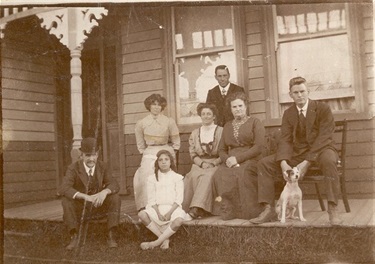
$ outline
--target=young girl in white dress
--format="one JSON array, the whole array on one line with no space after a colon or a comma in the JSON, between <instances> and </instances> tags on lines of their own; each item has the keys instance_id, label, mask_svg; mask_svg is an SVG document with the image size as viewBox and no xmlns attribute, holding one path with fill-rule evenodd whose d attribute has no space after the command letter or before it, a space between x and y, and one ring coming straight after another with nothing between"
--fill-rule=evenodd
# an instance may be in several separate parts
<instances>
[{"instance_id":1,"label":"young girl in white dress","mask_svg":"<svg viewBox=\"0 0 375 264\"><path fill-rule=\"evenodd\" d=\"M176 168L172 154L167 150L160 150L157 154L157 159L155 162L155 174L148 177L147 185L148 203L145 210L139 212L138 215L143 224L159 238L151 242L144 242L140 245L143 250L152 249L159 246L163 249L169 249L169 237L175 233L183 223L185 217L187 216L181 205L183 200L184 190L183 176L175 172Z\"/></svg>"}]
</instances>

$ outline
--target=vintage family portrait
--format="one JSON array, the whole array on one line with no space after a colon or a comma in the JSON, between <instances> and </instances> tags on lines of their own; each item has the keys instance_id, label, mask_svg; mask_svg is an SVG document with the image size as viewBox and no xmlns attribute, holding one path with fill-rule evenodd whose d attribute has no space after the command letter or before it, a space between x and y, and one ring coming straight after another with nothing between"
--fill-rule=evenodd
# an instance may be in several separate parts
<instances>
[{"instance_id":1,"label":"vintage family portrait","mask_svg":"<svg viewBox=\"0 0 375 264\"><path fill-rule=\"evenodd\" d=\"M47 1L5 1L0 2L1 88L1 161L2 251L3 263L340 263L373 263L375 259L375 157L374 18L372 1L265 0L235 1Z\"/></svg>"}]
</instances>

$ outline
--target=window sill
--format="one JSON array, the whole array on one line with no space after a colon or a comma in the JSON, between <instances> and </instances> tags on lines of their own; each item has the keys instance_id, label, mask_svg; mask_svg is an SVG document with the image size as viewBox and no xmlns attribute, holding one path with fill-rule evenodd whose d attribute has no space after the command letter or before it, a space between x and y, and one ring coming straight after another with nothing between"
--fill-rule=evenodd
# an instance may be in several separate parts
<instances>
[{"instance_id":1,"label":"window sill","mask_svg":"<svg viewBox=\"0 0 375 264\"><path fill-rule=\"evenodd\" d=\"M339 121L345 119L349 121L353 121L368 120L372 119L375 115L374 113L366 112L367 113L363 112L364 113L344 113L334 114L334 117L335 121ZM189 125L183 124L185 125L178 125L180 134L183 134L190 133L195 129L201 126L201 124L195 124ZM274 119L268 119L263 121L264 126L267 128L273 127L277 127L281 126L282 118L276 118Z\"/></svg>"},{"instance_id":2,"label":"window sill","mask_svg":"<svg viewBox=\"0 0 375 264\"><path fill-rule=\"evenodd\" d=\"M364 112L360 113L342 113L334 114L334 117L335 121L338 121L346 119L346 120L351 121L369 120L373 118L375 115L375 113L367 112ZM282 118L277 118L273 119L268 119L263 121L264 126L266 127L270 127L281 126Z\"/></svg>"}]
</instances>

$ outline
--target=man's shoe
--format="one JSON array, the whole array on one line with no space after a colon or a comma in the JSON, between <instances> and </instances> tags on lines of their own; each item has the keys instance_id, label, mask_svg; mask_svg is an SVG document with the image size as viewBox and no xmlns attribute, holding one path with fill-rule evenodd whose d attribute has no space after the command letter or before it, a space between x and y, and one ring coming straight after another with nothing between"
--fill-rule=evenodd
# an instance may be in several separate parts
<instances>
[{"instance_id":1,"label":"man's shoe","mask_svg":"<svg viewBox=\"0 0 375 264\"><path fill-rule=\"evenodd\" d=\"M191 216L192 219L195 219L199 217L199 211L198 209L200 208L196 207L192 207L192 209L191 207L188 214Z\"/></svg>"},{"instance_id":2,"label":"man's shoe","mask_svg":"<svg viewBox=\"0 0 375 264\"><path fill-rule=\"evenodd\" d=\"M334 226L337 225L341 225L343 221L342 220L338 215L337 210L337 205L331 202L329 202L328 205L328 212L330 224Z\"/></svg>"},{"instance_id":3,"label":"man's shoe","mask_svg":"<svg viewBox=\"0 0 375 264\"><path fill-rule=\"evenodd\" d=\"M272 222L272 221L276 220L277 215L273 208L269 205L266 205L265 208L261 214L256 218L250 219L250 223L255 224L260 224L268 222Z\"/></svg>"},{"instance_id":4,"label":"man's shoe","mask_svg":"<svg viewBox=\"0 0 375 264\"><path fill-rule=\"evenodd\" d=\"M108 234L107 243L109 248L117 248L118 246L118 245L114 237L114 234L112 230L110 230Z\"/></svg>"},{"instance_id":5,"label":"man's shoe","mask_svg":"<svg viewBox=\"0 0 375 264\"><path fill-rule=\"evenodd\" d=\"M65 248L70 251L74 249L78 246L78 237L76 233L74 234L73 234L71 238L71 243L70 241L69 245Z\"/></svg>"}]
</instances>

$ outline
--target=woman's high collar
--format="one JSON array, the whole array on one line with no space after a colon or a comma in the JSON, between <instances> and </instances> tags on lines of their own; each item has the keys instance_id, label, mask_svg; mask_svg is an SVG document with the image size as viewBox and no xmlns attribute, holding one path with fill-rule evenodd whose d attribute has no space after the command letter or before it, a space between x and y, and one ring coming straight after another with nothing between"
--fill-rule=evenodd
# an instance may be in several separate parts
<instances>
[{"instance_id":1,"label":"woman's high collar","mask_svg":"<svg viewBox=\"0 0 375 264\"><path fill-rule=\"evenodd\" d=\"M201 126L203 130L210 130L216 127L216 125L213 121L213 123L209 125L203 125Z\"/></svg>"}]
</instances>

